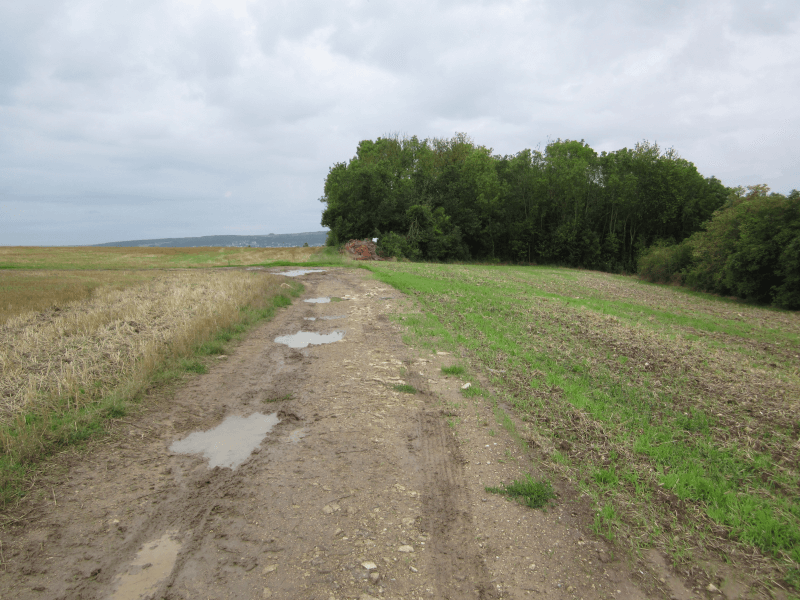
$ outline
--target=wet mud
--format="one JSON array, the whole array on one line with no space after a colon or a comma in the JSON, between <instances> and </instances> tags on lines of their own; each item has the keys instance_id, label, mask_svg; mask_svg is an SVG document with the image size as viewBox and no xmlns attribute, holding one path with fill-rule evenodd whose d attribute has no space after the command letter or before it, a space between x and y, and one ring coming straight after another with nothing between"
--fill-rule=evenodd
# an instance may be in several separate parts
<instances>
[{"instance_id":1,"label":"wet mud","mask_svg":"<svg viewBox=\"0 0 800 600\"><path fill-rule=\"evenodd\" d=\"M481 399L464 399L460 380L440 373L452 358L407 347L393 316L415 310L415 303L360 270L330 269L303 274L306 298L347 297L347 305L296 302L253 331L226 358L216 359L208 374L191 376L174 391L164 390L146 399L140 412L115 422L111 436L57 456L32 484L26 498L6 514L0 534L0 598L114 599L260 598L318 600L519 598L588 599L668 598L649 585L636 564L614 557L611 548L590 533L591 515L587 502L564 483L556 507L547 512L535 511L486 493L484 488L536 470L536 462L493 422L495 407ZM338 317L346 334L338 343L293 347L275 341L290 332L318 327L319 321ZM405 382L420 390L416 395L394 389ZM251 424L254 438L245 439Z\"/></svg>"}]
</instances>

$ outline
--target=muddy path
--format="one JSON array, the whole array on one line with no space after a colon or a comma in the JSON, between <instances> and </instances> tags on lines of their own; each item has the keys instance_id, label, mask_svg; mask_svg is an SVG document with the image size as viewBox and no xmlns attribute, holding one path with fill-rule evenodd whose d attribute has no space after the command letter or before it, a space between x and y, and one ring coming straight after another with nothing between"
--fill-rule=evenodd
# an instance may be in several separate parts
<instances>
[{"instance_id":1,"label":"muddy path","mask_svg":"<svg viewBox=\"0 0 800 600\"><path fill-rule=\"evenodd\" d=\"M387 598L605 598L690 597L692 592L667 573L649 573L614 556L613 550L588 532L589 505L566 486L551 511L533 511L485 492L484 487L536 472L535 457L524 454L496 423L494 409L484 401L462 398L459 379L444 377L440 369L454 357L421 352L403 343L401 330L389 316L414 304L361 270L332 269L302 276L306 294L249 335L231 355L217 360L208 374L196 376L167 396L152 399L140 413L117 422L111 437L56 457L22 504L6 515L0 535L0 598L130 599L149 598L296 598L300 599ZM172 452L170 446L196 432L212 430L229 417L252 417L256 412L280 419L236 468L210 467L204 455ZM275 338L301 332L327 334L344 331L342 341L296 348L275 342ZM246 446L244 420L210 443ZM411 384L421 393L402 393L393 386ZM326 303L304 302L321 296L343 299Z\"/></svg>"}]
</instances>

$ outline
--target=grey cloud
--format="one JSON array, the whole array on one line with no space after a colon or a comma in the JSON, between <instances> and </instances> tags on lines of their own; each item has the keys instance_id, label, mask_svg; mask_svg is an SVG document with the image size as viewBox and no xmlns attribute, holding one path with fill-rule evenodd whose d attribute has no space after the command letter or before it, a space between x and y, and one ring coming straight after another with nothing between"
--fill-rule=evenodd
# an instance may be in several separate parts
<instances>
[{"instance_id":1,"label":"grey cloud","mask_svg":"<svg viewBox=\"0 0 800 600\"><path fill-rule=\"evenodd\" d=\"M528 2L375 2L201 0L191 3L151 0L134 3L73 2L5 3L0 15L0 129L0 216L4 206L29 207L24 220L0 220L0 243L47 243L62 226L61 243L209 234L249 228L250 233L317 230L323 181L332 163L352 158L359 140L396 132L428 138L466 131L478 142L505 154L546 143L549 137L584 139L598 150L611 150L647 139L675 148L708 175L714 174L730 185L765 182L781 192L800 185L794 172L798 157L790 152L800 127L794 118L800 57L798 46L798 6L795 2L655 1L628 0L602 3L579 0Z\"/></svg>"}]
</instances>

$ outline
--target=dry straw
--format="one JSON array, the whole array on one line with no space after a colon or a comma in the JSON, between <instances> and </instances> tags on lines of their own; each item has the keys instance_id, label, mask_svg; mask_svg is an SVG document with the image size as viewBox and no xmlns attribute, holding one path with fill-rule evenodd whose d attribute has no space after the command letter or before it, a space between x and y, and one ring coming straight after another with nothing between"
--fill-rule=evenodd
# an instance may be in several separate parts
<instances>
[{"instance_id":1,"label":"dry straw","mask_svg":"<svg viewBox=\"0 0 800 600\"><path fill-rule=\"evenodd\" d=\"M91 298L42 312L22 314L9 319L0 329L0 424L9 425L23 414L40 414L58 406L71 409L95 402L119 386L147 379L169 354L184 355L220 328L230 326L238 320L240 307L271 297L279 290L279 278L262 273L238 271L169 272L148 282L121 290L102 288L95 290Z\"/></svg>"}]
</instances>

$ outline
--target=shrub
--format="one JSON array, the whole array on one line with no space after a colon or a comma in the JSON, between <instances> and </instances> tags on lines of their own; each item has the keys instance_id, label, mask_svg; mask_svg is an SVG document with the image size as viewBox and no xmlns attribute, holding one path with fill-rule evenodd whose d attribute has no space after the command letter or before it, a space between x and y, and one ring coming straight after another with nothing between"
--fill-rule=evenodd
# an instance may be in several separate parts
<instances>
[{"instance_id":1,"label":"shrub","mask_svg":"<svg viewBox=\"0 0 800 600\"><path fill-rule=\"evenodd\" d=\"M637 271L640 277L653 282L661 282L682 283L682 272L691 265L693 256L691 243L687 240L679 244L668 245L667 243L660 242L652 246L642 253L638 261L638 267Z\"/></svg>"}]
</instances>

